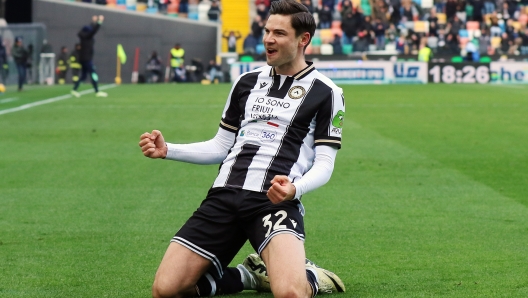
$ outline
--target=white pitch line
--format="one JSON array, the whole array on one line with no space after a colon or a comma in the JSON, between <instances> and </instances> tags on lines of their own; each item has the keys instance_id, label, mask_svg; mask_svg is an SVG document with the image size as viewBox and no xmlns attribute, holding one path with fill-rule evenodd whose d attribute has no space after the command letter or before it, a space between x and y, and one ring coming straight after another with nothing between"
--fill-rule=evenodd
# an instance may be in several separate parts
<instances>
[{"instance_id":1,"label":"white pitch line","mask_svg":"<svg viewBox=\"0 0 528 298\"><path fill-rule=\"evenodd\" d=\"M42 105L70 98L73 96L69 94L66 95L64 95L51 98L31 103L20 106L14 108L2 110L0 110L0 115L11 113L28 109L33 107ZM110 85L106 85L99 88L100 90L104 90L112 88L118 86L115 84L108 84ZM88 94L94 92L94 90L93 89L89 89L79 92L79 93L83 95Z\"/></svg>"},{"instance_id":2,"label":"white pitch line","mask_svg":"<svg viewBox=\"0 0 528 298\"><path fill-rule=\"evenodd\" d=\"M6 103L18 100L18 98L17 97L13 97L11 98L7 98L0 100L0 104Z\"/></svg>"}]
</instances>

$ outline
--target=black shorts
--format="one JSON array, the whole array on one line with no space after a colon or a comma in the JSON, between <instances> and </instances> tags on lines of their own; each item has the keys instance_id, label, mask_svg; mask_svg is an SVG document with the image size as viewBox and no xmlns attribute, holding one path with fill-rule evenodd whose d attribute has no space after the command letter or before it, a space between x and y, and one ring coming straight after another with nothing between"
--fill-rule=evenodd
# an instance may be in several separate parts
<instances>
[{"instance_id":1,"label":"black shorts","mask_svg":"<svg viewBox=\"0 0 528 298\"><path fill-rule=\"evenodd\" d=\"M175 235L171 242L176 242L190 249L196 253L210 260L214 266L209 272L219 278L223 275L223 271L233 259L245 242L249 240L253 248L260 254L274 235L289 233L304 241L304 225L302 212L303 208L299 201L287 201L277 204L273 204L264 193L255 192L241 189L221 188L211 188L206 198L199 207Z\"/></svg>"}]
</instances>

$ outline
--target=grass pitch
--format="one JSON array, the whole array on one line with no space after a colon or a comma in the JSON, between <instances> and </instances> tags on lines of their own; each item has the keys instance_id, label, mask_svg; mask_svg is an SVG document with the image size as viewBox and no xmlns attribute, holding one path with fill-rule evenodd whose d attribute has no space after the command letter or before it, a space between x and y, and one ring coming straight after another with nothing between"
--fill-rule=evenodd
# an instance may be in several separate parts
<instances>
[{"instance_id":1,"label":"grass pitch","mask_svg":"<svg viewBox=\"0 0 528 298\"><path fill-rule=\"evenodd\" d=\"M343 143L332 179L327 185L302 197L306 208L307 256L321 266L336 272L345 282L348 292L335 297L528 297L528 85L387 85L383 86L344 86L346 109ZM0 297L149 297L151 282L170 238L198 206L216 176L217 166L203 166L144 158L137 144L141 133L160 128L168 141L185 143L209 139L215 135L230 85L173 85L125 85L107 90L109 98L96 98L93 93L5 114L1 111L68 94L70 87L32 87L21 93L9 91L0 97L0 286ZM239 263L252 250L247 244L232 263ZM243 297L272 295L243 292Z\"/></svg>"}]
</instances>

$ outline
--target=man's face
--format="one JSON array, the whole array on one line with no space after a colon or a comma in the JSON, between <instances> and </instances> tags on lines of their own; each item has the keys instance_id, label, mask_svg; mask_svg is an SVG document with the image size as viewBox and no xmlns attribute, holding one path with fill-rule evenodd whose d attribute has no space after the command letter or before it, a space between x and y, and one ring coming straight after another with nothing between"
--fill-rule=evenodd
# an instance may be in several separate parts
<instances>
[{"instance_id":1,"label":"man's face","mask_svg":"<svg viewBox=\"0 0 528 298\"><path fill-rule=\"evenodd\" d=\"M263 37L263 42L266 49L266 58L268 65L276 67L290 63L296 58L299 46L304 34L302 34L298 37L296 37L294 29L291 24L291 16L273 14L269 16L268 20L265 26L265 33Z\"/></svg>"}]
</instances>

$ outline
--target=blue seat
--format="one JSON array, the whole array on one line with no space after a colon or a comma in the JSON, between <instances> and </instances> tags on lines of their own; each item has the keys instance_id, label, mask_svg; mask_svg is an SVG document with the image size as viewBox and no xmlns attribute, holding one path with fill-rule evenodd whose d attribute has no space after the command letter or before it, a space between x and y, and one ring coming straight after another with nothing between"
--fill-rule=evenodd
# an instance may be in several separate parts
<instances>
[{"instance_id":1,"label":"blue seat","mask_svg":"<svg viewBox=\"0 0 528 298\"><path fill-rule=\"evenodd\" d=\"M258 55L262 54L265 50L264 45L262 44L257 44L256 49L257 54L260 54Z\"/></svg>"},{"instance_id":2,"label":"blue seat","mask_svg":"<svg viewBox=\"0 0 528 298\"><path fill-rule=\"evenodd\" d=\"M199 16L197 12L189 12L188 17L189 19L198 20L199 18Z\"/></svg>"}]
</instances>

